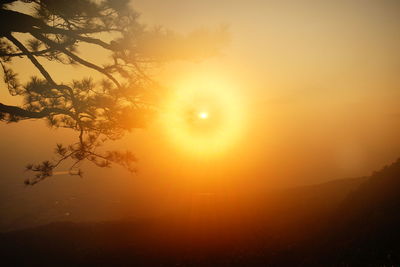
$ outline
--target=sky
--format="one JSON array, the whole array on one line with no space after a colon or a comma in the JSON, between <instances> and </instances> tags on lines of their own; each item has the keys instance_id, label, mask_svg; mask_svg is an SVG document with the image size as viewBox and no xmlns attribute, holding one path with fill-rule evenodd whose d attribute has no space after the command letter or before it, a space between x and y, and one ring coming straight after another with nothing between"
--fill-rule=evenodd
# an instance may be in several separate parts
<instances>
[{"instance_id":1,"label":"sky","mask_svg":"<svg viewBox=\"0 0 400 267\"><path fill-rule=\"evenodd\" d=\"M400 149L400 77L398 73L400 69L400 3L392 0L370 1L322 1L202 0L137 0L131 4L141 14L140 21L152 27L157 24L185 35L196 29L215 29L227 26L230 36L230 42L219 55L208 59L190 62L178 61L165 64L154 77L162 84L172 90L195 84L200 80L209 86L207 90L232 96L235 100L237 122L240 132L221 153L207 155L190 153L169 133L173 126L161 116L146 129L135 131L111 146L129 148L137 155L139 174L134 176L119 168L102 170L86 166L84 179L59 174L29 190L23 186L23 165L51 157L54 145L60 141L70 142L77 134L66 131L49 129L41 121L33 121L0 125L0 159L1 165L0 198L3 208L19 202L19 208L1 213L1 217L20 218L28 209L44 216L43 203L51 203L51 207L67 199L85 198L85 205L126 201L131 203L112 211L119 216L146 215L175 199L177 192L192 190L196 192L234 192L238 194L275 188L319 183L334 179L365 176L398 158ZM15 69L23 71L22 77L29 77L25 63L17 61ZM7 96L4 90L0 94L0 98L15 104L19 101ZM75 77L83 74L81 69L70 69L68 74ZM55 67L54 78L63 79L65 73ZM69 205L58 216L72 216ZM32 209L33 201L39 195L42 203ZM85 50L81 52L89 57L95 52ZM111 212L98 208L100 214Z\"/></svg>"},{"instance_id":2,"label":"sky","mask_svg":"<svg viewBox=\"0 0 400 267\"><path fill-rule=\"evenodd\" d=\"M246 141L237 143L239 147L235 151L246 175L257 177L275 177L273 183L291 184L312 183L333 178L365 175L397 157L399 145L399 105L400 95L398 75L400 54L398 53L400 38L398 13L400 6L396 1L182 1L153 1L136 1L143 22L150 24L159 24L185 33L197 28L228 25L231 35L231 43L220 57L189 67L191 72L207 75L205 70L223 74L225 78L233 82L247 108L248 120ZM186 64L177 71L175 67L166 68L166 81L186 76L188 68Z\"/></svg>"}]
</instances>

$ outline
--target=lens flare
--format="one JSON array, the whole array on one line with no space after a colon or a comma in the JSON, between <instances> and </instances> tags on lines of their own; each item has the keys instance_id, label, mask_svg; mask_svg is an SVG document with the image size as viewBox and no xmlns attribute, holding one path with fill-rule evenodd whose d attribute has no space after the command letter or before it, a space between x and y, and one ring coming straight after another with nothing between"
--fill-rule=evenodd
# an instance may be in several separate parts
<instances>
[{"instance_id":1,"label":"lens flare","mask_svg":"<svg viewBox=\"0 0 400 267\"><path fill-rule=\"evenodd\" d=\"M243 111L241 103L235 93L235 88L228 83L219 79L212 79L208 76L206 81L203 77L199 78L192 78L180 84L167 101L166 110L163 114L162 121L170 139L179 147L184 149L193 154L208 155L206 156L222 153L231 146L235 144L239 137L243 127Z\"/></svg>"},{"instance_id":2,"label":"lens flare","mask_svg":"<svg viewBox=\"0 0 400 267\"><path fill-rule=\"evenodd\" d=\"M202 113L199 113L199 118L202 119L207 119L208 117L208 113L204 112L200 112Z\"/></svg>"}]
</instances>

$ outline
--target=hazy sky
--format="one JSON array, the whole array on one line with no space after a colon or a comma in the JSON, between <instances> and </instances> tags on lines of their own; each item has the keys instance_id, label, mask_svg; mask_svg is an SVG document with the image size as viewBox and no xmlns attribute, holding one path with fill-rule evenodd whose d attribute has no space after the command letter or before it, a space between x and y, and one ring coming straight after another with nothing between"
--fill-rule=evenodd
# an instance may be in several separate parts
<instances>
[{"instance_id":1,"label":"hazy sky","mask_svg":"<svg viewBox=\"0 0 400 267\"><path fill-rule=\"evenodd\" d=\"M400 3L394 0L326 1L206 0L199 1L179 0L139 0L132 3L141 14L141 21L150 25L162 25L183 34L199 28L216 28L224 25L229 27L231 42L220 56L202 62L177 62L166 65L156 78L166 86L171 88L191 74L209 80L217 74L233 85L232 89L242 101L246 118L242 135L236 144L219 157L202 158L188 156L171 141L159 122L154 123L147 130L134 132L116 145L130 147L140 159L138 177L131 177L121 169L100 170L88 168L84 179L59 175L30 190L54 200L48 193L56 187L70 192L90 192L113 199L122 190L126 196L132 194L132 203L156 205L155 198L165 197L181 186L231 188L229 187L247 189L316 183L332 179L366 175L400 156L400 50ZM24 122L14 125L0 125L0 157L3 177L0 182L5 200L14 189L24 193L22 168L26 163L51 156L53 145L60 140L72 140L74 133L50 130L40 122ZM62 71L53 75L60 80L63 76ZM0 96L5 99L3 91Z\"/></svg>"},{"instance_id":2,"label":"hazy sky","mask_svg":"<svg viewBox=\"0 0 400 267\"><path fill-rule=\"evenodd\" d=\"M243 99L249 106L248 112L251 117L247 139L233 152L246 174L264 179L281 179L289 183L311 182L339 177L364 175L397 157L400 145L399 134L400 93L398 73L400 65L400 24L398 1L231 1L187 1L181 0L167 1L147 0L137 2L137 8L142 14L142 21L151 24L159 24L185 33L195 28L228 25L232 36L231 44L219 58L191 66L190 72L200 72L211 69L231 78L241 90ZM166 77L184 76L185 72L167 68Z\"/></svg>"}]
</instances>

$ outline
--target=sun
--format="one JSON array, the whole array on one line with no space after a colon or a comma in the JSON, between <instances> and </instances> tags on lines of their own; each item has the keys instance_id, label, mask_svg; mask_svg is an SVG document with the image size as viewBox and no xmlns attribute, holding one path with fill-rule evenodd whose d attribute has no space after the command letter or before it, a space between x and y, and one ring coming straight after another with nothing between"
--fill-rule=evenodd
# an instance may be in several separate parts
<instances>
[{"instance_id":1,"label":"sun","mask_svg":"<svg viewBox=\"0 0 400 267\"><path fill-rule=\"evenodd\" d=\"M243 130L244 114L241 101L236 93L235 87L218 77L213 78L209 75L206 76L192 77L180 83L166 100L165 105L165 111L161 116L161 121L164 125L164 131L169 139L178 147L181 148L191 154L205 156L217 155L222 153L232 146L236 144Z\"/></svg>"},{"instance_id":2,"label":"sun","mask_svg":"<svg viewBox=\"0 0 400 267\"><path fill-rule=\"evenodd\" d=\"M199 118L204 120L208 118L208 113L206 112L200 112L198 115Z\"/></svg>"}]
</instances>

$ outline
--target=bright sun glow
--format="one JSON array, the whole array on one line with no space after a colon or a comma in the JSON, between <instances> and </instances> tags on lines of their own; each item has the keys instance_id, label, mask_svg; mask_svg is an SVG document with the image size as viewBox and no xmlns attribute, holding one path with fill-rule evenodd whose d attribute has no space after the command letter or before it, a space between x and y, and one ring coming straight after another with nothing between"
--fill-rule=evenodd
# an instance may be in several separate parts
<instances>
[{"instance_id":1,"label":"bright sun glow","mask_svg":"<svg viewBox=\"0 0 400 267\"><path fill-rule=\"evenodd\" d=\"M235 145L243 127L243 111L241 103L235 94L236 90L233 86L219 78L213 78L208 75L201 75L201 77L192 77L180 83L167 101L165 107L165 111L161 120L165 127L165 132L169 133L169 138L180 147L192 154L199 154L202 156L208 156L221 153L231 146Z\"/></svg>"},{"instance_id":2,"label":"bright sun glow","mask_svg":"<svg viewBox=\"0 0 400 267\"><path fill-rule=\"evenodd\" d=\"M200 112L202 113L199 113L199 118L202 119L207 119L208 117L208 113L204 112Z\"/></svg>"}]
</instances>

